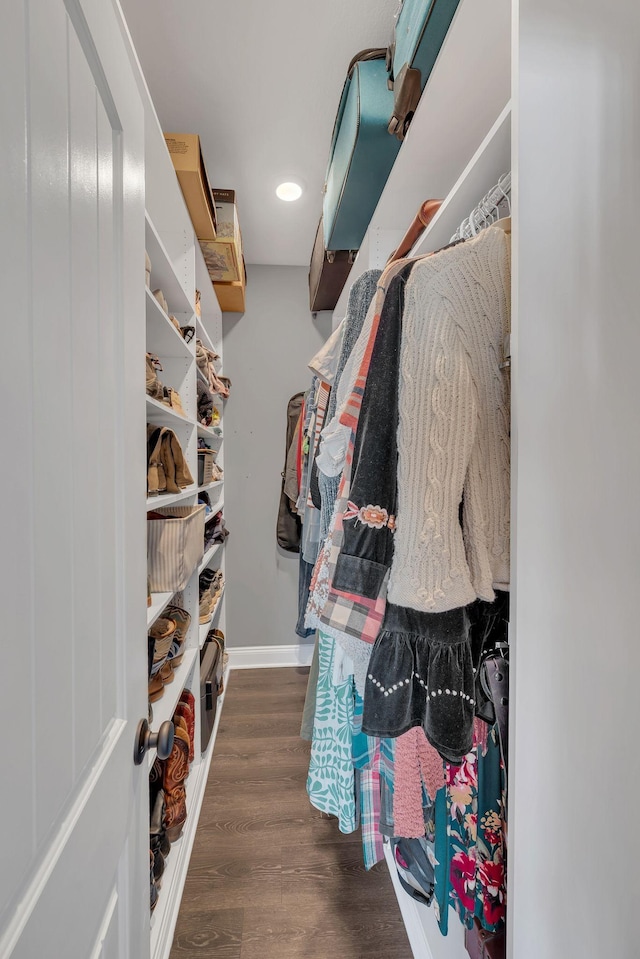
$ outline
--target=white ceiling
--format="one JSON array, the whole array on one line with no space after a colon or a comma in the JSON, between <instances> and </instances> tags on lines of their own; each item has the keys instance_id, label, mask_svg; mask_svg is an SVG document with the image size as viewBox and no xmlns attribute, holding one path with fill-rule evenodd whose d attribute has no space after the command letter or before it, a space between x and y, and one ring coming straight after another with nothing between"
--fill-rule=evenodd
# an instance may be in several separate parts
<instances>
[{"instance_id":1,"label":"white ceiling","mask_svg":"<svg viewBox=\"0 0 640 959\"><path fill-rule=\"evenodd\" d=\"M246 261L259 264L307 265L321 211L324 176L335 115L349 60L358 50L371 46L385 46L390 38L398 0L180 0L120 0L162 127L167 131L199 133L212 187L236 189ZM274 190L280 182L294 178L306 188L302 198L292 204L277 200Z\"/></svg>"}]
</instances>

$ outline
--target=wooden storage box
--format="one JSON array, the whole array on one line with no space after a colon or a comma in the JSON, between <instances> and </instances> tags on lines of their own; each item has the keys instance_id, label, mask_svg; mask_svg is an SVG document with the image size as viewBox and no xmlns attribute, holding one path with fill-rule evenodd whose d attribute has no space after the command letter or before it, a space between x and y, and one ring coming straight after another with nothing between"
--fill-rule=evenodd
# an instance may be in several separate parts
<instances>
[{"instance_id":1,"label":"wooden storage box","mask_svg":"<svg viewBox=\"0 0 640 959\"><path fill-rule=\"evenodd\" d=\"M242 247L235 195L235 191L231 190L213 189L212 194L216 212L216 239L212 241L199 239L203 255L212 282L238 282L242 280L243 274Z\"/></svg>"},{"instance_id":2,"label":"wooden storage box","mask_svg":"<svg viewBox=\"0 0 640 959\"><path fill-rule=\"evenodd\" d=\"M194 134L166 133L164 136L192 222L198 240L214 240L217 234L216 225L216 212L203 159L198 135Z\"/></svg>"},{"instance_id":3,"label":"wooden storage box","mask_svg":"<svg viewBox=\"0 0 640 959\"><path fill-rule=\"evenodd\" d=\"M220 307L223 312L235 312L242 313L245 311L246 293L246 282L223 283L214 283L214 288Z\"/></svg>"}]
</instances>

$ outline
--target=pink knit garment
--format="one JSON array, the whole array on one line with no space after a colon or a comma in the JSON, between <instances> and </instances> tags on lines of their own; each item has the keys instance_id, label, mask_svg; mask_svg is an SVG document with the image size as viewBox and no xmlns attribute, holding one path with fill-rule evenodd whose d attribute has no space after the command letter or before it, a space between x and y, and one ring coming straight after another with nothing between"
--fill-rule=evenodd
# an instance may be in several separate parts
<instances>
[{"instance_id":1,"label":"pink knit garment","mask_svg":"<svg viewBox=\"0 0 640 959\"><path fill-rule=\"evenodd\" d=\"M437 791L445 785L443 760L433 746L427 741L423 729L417 725L396 739L394 762L394 799L393 803L394 835L398 837L417 838L425 836L425 828L422 803L422 787L423 781L430 799L434 799Z\"/></svg>"}]
</instances>

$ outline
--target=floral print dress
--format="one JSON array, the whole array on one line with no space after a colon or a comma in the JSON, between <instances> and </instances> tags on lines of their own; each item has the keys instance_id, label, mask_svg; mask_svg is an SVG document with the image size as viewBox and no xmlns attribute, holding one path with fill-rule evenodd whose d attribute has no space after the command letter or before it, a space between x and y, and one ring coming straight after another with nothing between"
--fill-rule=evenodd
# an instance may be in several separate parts
<instances>
[{"instance_id":1,"label":"floral print dress","mask_svg":"<svg viewBox=\"0 0 640 959\"><path fill-rule=\"evenodd\" d=\"M481 721L475 721L474 746L459 766L445 765L445 788L438 793L436 805L436 826L435 833L436 885L434 907L442 934L447 935L449 906L455 909L464 925L470 927L475 916L487 930L496 931L503 927L506 909L506 839L504 831L505 813L505 777L496 730L493 726L485 738Z\"/></svg>"}]
</instances>

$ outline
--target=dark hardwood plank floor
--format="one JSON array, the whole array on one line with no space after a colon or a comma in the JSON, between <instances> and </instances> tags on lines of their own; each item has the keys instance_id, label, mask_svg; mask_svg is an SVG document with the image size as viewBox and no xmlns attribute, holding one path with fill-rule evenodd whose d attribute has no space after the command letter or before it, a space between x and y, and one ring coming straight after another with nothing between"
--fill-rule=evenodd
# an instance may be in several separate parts
<instances>
[{"instance_id":1,"label":"dark hardwood plank floor","mask_svg":"<svg viewBox=\"0 0 640 959\"><path fill-rule=\"evenodd\" d=\"M339 833L336 821L311 807L305 789L310 745L298 737L308 670L290 669L236 670L230 679L170 959L411 959L412 955L386 866L383 862L368 872L364 869L359 832L350 836Z\"/></svg>"}]
</instances>

